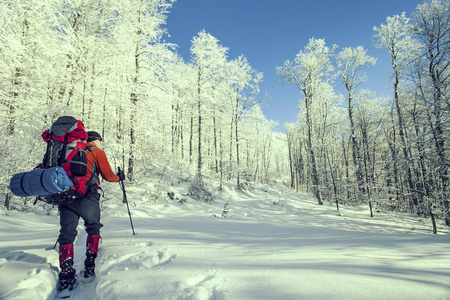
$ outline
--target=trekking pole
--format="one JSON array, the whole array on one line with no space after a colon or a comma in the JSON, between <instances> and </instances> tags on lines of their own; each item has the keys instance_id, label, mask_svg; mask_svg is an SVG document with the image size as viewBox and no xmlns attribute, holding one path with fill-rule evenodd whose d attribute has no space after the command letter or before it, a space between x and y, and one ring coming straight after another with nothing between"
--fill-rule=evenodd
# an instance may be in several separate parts
<instances>
[{"instance_id":1,"label":"trekking pole","mask_svg":"<svg viewBox=\"0 0 450 300\"><path fill-rule=\"evenodd\" d=\"M123 193L123 202L126 203L129 216L132 230L133 234L133 235L137 235L135 233L133 224L130 211L129 206L127 199L124 183L122 179L119 181L121 182L121 186ZM118 171L119 173L121 172L120 167L118 167Z\"/></svg>"}]
</instances>

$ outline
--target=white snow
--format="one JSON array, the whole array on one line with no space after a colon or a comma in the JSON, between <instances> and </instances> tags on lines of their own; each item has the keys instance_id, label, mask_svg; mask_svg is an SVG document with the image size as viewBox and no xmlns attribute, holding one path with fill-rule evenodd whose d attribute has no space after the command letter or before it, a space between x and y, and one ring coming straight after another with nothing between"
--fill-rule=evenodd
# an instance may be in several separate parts
<instances>
[{"instance_id":1,"label":"white snow","mask_svg":"<svg viewBox=\"0 0 450 300\"><path fill-rule=\"evenodd\" d=\"M187 185L168 186L175 194L175 200L160 196L156 205L151 204L153 196L147 192L155 187L142 184L127 187L128 198L136 235L133 235L126 205L122 203L122 193L117 184L107 184L105 189L106 197L102 202L102 240L97 261L97 278L92 283L81 284L72 293L71 299L193 299L191 300L294 299L450 299L450 242L448 229L439 222L439 235L433 235L430 220L406 214L377 212L371 219L367 207L342 207L340 217L334 205L318 205L311 196L297 193L282 185L272 188L257 183L243 193L229 188L220 193L216 191L214 204L206 204L195 201L186 196ZM55 299L58 269L58 253L52 248L58 235L59 221L56 209L48 213L41 207L33 212L0 211L0 299ZM78 272L82 271L86 234L80 219L79 234L75 243L75 266ZM227 217L221 217L226 202L228 211ZM179 199L188 200L180 206Z\"/></svg>"}]
</instances>

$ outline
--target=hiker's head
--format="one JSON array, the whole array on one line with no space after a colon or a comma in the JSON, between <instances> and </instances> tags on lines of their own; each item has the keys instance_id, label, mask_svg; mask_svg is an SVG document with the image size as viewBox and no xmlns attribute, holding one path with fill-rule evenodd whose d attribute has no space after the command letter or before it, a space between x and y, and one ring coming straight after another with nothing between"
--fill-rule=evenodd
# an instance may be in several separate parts
<instances>
[{"instance_id":1,"label":"hiker's head","mask_svg":"<svg viewBox=\"0 0 450 300\"><path fill-rule=\"evenodd\" d=\"M100 148L102 143L102 139L101 135L97 132L93 131L89 131L88 133L87 131L88 137L87 142L89 142L93 143L96 147Z\"/></svg>"}]
</instances>

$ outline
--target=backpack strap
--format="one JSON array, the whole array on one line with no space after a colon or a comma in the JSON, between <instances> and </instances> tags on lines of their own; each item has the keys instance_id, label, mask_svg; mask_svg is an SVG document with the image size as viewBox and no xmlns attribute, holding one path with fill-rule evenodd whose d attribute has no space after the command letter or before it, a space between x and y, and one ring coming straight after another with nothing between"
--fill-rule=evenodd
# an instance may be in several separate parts
<instances>
[{"instance_id":1,"label":"backpack strap","mask_svg":"<svg viewBox=\"0 0 450 300\"><path fill-rule=\"evenodd\" d=\"M58 166L62 166L66 161L67 144L69 136L68 132L65 136L63 145L62 146L61 154L60 155L58 159Z\"/></svg>"},{"instance_id":2,"label":"backpack strap","mask_svg":"<svg viewBox=\"0 0 450 300\"><path fill-rule=\"evenodd\" d=\"M50 137L47 142L47 146L46 153L45 153L42 165L46 169L52 166L52 162L54 159L53 147L55 146L55 141L54 139Z\"/></svg>"},{"instance_id":3,"label":"backpack strap","mask_svg":"<svg viewBox=\"0 0 450 300\"><path fill-rule=\"evenodd\" d=\"M95 185L97 186L98 181L99 177L97 173L97 170L96 161L94 161L91 170L92 174L88 181L86 183L86 193L91 183L96 182ZM94 150L91 148L97 148L94 146L86 146L87 151L94 153ZM94 180L95 178L95 182Z\"/></svg>"},{"instance_id":4,"label":"backpack strap","mask_svg":"<svg viewBox=\"0 0 450 300\"><path fill-rule=\"evenodd\" d=\"M86 183L86 187L87 187L93 182L93 178L97 179L94 181L98 182L98 178L99 178L97 174L97 170L96 163L94 160L94 163L93 163L91 171L92 171L92 174L88 181Z\"/></svg>"}]
</instances>

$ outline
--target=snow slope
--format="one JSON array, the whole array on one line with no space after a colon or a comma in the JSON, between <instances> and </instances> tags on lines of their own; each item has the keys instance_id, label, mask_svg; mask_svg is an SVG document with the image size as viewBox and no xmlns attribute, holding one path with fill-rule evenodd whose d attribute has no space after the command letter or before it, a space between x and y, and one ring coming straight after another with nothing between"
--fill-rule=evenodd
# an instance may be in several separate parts
<instances>
[{"instance_id":1,"label":"snow slope","mask_svg":"<svg viewBox=\"0 0 450 300\"><path fill-rule=\"evenodd\" d=\"M448 230L440 224L438 236L431 234L431 221L410 215L389 213L378 213L371 219L367 207L341 207L341 217L332 205L319 206L312 197L294 192L283 186L272 187L256 184L243 193L228 189L221 193L217 193L213 204L200 203L185 196L188 187L181 185L169 187L175 194L175 200L160 197L157 205L149 205L151 186L128 187L128 198L136 235L132 234L129 217L118 186L110 184L105 187L106 197L102 204L102 237L96 271L98 276L94 282L80 285L72 294L72 299L195 299L199 300L232 299L450 299L450 239ZM57 212L53 210L48 214L41 208L33 212L0 211L0 299L54 299L58 268L58 253L52 249L59 231ZM75 244L75 265L78 272L82 270L86 234L80 221L79 234ZM188 200L180 206L181 199Z\"/></svg>"}]
</instances>

